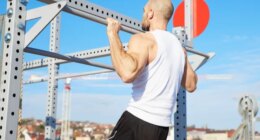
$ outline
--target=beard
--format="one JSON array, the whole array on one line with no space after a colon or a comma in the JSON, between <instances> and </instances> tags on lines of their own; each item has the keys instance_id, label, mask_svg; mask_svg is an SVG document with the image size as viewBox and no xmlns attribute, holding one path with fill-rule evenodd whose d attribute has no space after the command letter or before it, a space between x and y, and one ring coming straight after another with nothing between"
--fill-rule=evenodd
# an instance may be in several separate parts
<instances>
[{"instance_id":1,"label":"beard","mask_svg":"<svg viewBox=\"0 0 260 140\"><path fill-rule=\"evenodd\" d=\"M150 24L148 20L144 18L142 22L142 29L145 31L149 31L150 29Z\"/></svg>"}]
</instances>

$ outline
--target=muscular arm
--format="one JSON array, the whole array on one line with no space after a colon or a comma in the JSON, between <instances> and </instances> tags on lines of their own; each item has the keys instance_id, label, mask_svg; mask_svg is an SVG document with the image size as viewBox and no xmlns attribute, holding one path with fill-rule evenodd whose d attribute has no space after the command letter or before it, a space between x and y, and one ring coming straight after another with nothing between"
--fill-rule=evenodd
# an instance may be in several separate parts
<instances>
[{"instance_id":1,"label":"muscular arm","mask_svg":"<svg viewBox=\"0 0 260 140\"><path fill-rule=\"evenodd\" d=\"M187 58L187 54L185 50L184 49L185 53L185 65L182 81L182 87L183 87L189 92L194 92L196 89L197 82L198 78L197 80L197 75L192 68Z\"/></svg>"},{"instance_id":2,"label":"muscular arm","mask_svg":"<svg viewBox=\"0 0 260 140\"><path fill-rule=\"evenodd\" d=\"M122 80L126 83L130 83L134 81L138 74L147 63L148 59L148 48L145 44L141 43L142 38L141 35L134 35L130 40L128 46L128 50L126 51L122 48L122 44L118 35L119 34L109 34L108 36L110 44L111 56L113 65L116 71Z\"/></svg>"},{"instance_id":3,"label":"muscular arm","mask_svg":"<svg viewBox=\"0 0 260 140\"><path fill-rule=\"evenodd\" d=\"M108 22L107 33L110 45L112 63L117 73L120 77L125 83L130 83L134 81L134 80L142 69L146 66L148 59L148 47L147 42L141 33L133 36L132 37L129 42L127 51L124 50L118 34L118 32L120 28L120 24L116 21L112 19L107 19Z\"/></svg>"}]
</instances>

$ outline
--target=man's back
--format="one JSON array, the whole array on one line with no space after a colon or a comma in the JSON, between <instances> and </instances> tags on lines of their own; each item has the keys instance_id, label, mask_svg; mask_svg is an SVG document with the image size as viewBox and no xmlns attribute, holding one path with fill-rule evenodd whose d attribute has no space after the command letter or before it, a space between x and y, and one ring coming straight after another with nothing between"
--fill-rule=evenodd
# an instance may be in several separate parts
<instances>
[{"instance_id":1,"label":"man's back","mask_svg":"<svg viewBox=\"0 0 260 140\"><path fill-rule=\"evenodd\" d=\"M166 31L160 30L156 30L149 32L153 35L157 48L155 57L139 74L137 78L133 81L132 94L132 98L127 109L131 113L137 117L149 123L160 126L172 126L172 113L175 102L176 101L177 93L180 87L185 63L185 56L182 48L180 43L176 37L172 34Z\"/></svg>"}]
</instances>

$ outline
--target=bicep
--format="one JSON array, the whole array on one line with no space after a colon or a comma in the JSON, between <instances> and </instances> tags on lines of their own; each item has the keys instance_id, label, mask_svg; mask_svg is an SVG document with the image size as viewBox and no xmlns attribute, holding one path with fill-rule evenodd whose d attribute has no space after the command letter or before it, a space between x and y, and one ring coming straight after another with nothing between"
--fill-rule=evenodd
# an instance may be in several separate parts
<instances>
[{"instance_id":1,"label":"bicep","mask_svg":"<svg viewBox=\"0 0 260 140\"><path fill-rule=\"evenodd\" d=\"M136 71L140 71L141 69L147 65L148 59L148 55L149 57L148 52L148 47L143 39L139 37L135 36L133 36L129 42L128 47L128 49L126 53L135 61L137 66L136 67Z\"/></svg>"}]
</instances>

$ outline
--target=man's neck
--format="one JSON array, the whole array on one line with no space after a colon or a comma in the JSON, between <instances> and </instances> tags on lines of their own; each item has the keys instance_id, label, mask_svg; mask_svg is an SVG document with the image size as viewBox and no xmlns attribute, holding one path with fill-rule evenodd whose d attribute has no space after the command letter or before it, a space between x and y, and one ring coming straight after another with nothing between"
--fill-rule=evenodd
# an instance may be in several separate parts
<instances>
[{"instance_id":1,"label":"man's neck","mask_svg":"<svg viewBox=\"0 0 260 140\"><path fill-rule=\"evenodd\" d=\"M166 30L167 28L167 24L163 23L157 24L159 23L154 23L156 24L151 24L149 29L150 31L159 30Z\"/></svg>"}]
</instances>

